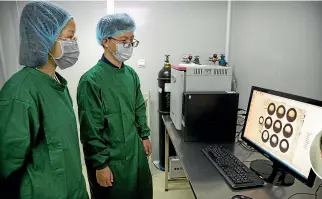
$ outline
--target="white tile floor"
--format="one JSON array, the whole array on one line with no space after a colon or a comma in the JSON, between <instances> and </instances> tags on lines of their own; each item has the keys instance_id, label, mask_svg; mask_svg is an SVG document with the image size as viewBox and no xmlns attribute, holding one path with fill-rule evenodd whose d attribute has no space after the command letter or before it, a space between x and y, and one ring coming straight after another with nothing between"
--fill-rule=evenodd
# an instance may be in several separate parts
<instances>
[{"instance_id":1,"label":"white tile floor","mask_svg":"<svg viewBox=\"0 0 322 199\"><path fill-rule=\"evenodd\" d=\"M194 199L193 194L188 183L186 182L180 182L170 183L169 186L169 191L167 192L164 191L164 173L158 170L153 166L151 166L151 170L153 179L154 199L166 199L164 198L171 199ZM88 187L87 177L86 173L86 169L87 168L83 167L83 172L86 180L87 186Z\"/></svg>"}]
</instances>

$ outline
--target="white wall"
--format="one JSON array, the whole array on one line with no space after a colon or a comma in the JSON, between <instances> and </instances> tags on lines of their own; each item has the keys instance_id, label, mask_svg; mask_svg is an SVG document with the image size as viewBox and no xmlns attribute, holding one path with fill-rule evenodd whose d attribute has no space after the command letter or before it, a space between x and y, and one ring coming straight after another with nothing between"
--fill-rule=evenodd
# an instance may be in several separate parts
<instances>
[{"instance_id":1,"label":"white wall","mask_svg":"<svg viewBox=\"0 0 322 199\"><path fill-rule=\"evenodd\" d=\"M322 72L322 42L321 38L322 32L322 2L233 2L232 16L230 65L234 66L234 69L238 84L238 91L240 94L240 105L246 109L251 86L255 85L322 100L322 82L321 78Z\"/></svg>"},{"instance_id":2,"label":"white wall","mask_svg":"<svg viewBox=\"0 0 322 199\"><path fill-rule=\"evenodd\" d=\"M17 9L16 2L0 2L0 88L3 86L4 82L10 78L14 73L20 69L18 62L19 48L18 49L19 44L18 42L19 38L18 23L18 14Z\"/></svg>"},{"instance_id":3,"label":"white wall","mask_svg":"<svg viewBox=\"0 0 322 199\"><path fill-rule=\"evenodd\" d=\"M1 50L0 51L0 89L1 89L5 82L4 71L4 56ZM2 46L1 31L0 29L0 46Z\"/></svg>"},{"instance_id":4,"label":"white wall","mask_svg":"<svg viewBox=\"0 0 322 199\"><path fill-rule=\"evenodd\" d=\"M225 45L227 2L159 2L155 1L139 2L127 2L115 1L115 12L125 12L132 16L137 24L136 39L140 41L139 47L135 49L133 56L127 63L132 66L136 70L140 77L143 91L151 90L152 94L152 131L153 159L159 159L159 149L158 142L159 138L158 131L158 113L157 78L159 70L164 66L165 54L170 54L170 63L174 64L181 62L181 56L186 53L190 53L194 55L201 55L200 60L203 64L214 52L225 52ZM142 58L146 60L146 68L138 68L137 61Z\"/></svg>"}]
</instances>

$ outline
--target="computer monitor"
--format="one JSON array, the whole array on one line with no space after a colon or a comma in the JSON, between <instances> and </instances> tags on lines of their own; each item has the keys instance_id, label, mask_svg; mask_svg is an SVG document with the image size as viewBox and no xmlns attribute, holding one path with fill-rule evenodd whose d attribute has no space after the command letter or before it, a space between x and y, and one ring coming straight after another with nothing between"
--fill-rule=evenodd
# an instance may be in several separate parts
<instances>
[{"instance_id":1,"label":"computer monitor","mask_svg":"<svg viewBox=\"0 0 322 199\"><path fill-rule=\"evenodd\" d=\"M309 187L313 186L316 176L311 167L309 157L309 153L310 145L315 137L322 129L322 102L315 100L276 91L256 87L252 87L245 122L244 130L242 133L242 140L269 159L270 160L256 160L251 162L250 167L253 171L262 177L266 181L275 185L288 186L292 185L295 177Z\"/></svg>"}]
</instances>

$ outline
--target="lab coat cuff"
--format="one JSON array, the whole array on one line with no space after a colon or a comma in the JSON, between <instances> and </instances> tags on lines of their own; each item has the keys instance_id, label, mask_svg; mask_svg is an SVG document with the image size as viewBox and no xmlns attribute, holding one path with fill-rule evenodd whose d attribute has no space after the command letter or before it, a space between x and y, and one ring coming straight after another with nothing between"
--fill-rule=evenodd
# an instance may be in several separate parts
<instances>
[{"instance_id":1,"label":"lab coat cuff","mask_svg":"<svg viewBox=\"0 0 322 199\"><path fill-rule=\"evenodd\" d=\"M149 138L149 136L145 136L140 138L143 140L148 140Z\"/></svg>"},{"instance_id":2,"label":"lab coat cuff","mask_svg":"<svg viewBox=\"0 0 322 199\"><path fill-rule=\"evenodd\" d=\"M100 165L95 168L97 170L101 170L108 167L108 163L107 162Z\"/></svg>"}]
</instances>

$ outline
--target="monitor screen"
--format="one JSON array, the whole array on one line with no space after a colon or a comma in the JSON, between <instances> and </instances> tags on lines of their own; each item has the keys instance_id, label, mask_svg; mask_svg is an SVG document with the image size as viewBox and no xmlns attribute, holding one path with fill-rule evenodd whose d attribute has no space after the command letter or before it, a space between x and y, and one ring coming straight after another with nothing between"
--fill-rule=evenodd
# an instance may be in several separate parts
<instances>
[{"instance_id":1,"label":"monitor screen","mask_svg":"<svg viewBox=\"0 0 322 199\"><path fill-rule=\"evenodd\" d=\"M249 104L247 119L243 135L243 139L251 143L252 144L271 158L277 161L304 179L308 179L311 171L309 155L310 144L313 140L315 135L319 133L322 129L322 124L321 120L322 116L322 107L303 102L304 100L297 101L295 97L287 97L287 94L276 95L261 89L258 90L253 88Z\"/></svg>"}]
</instances>

